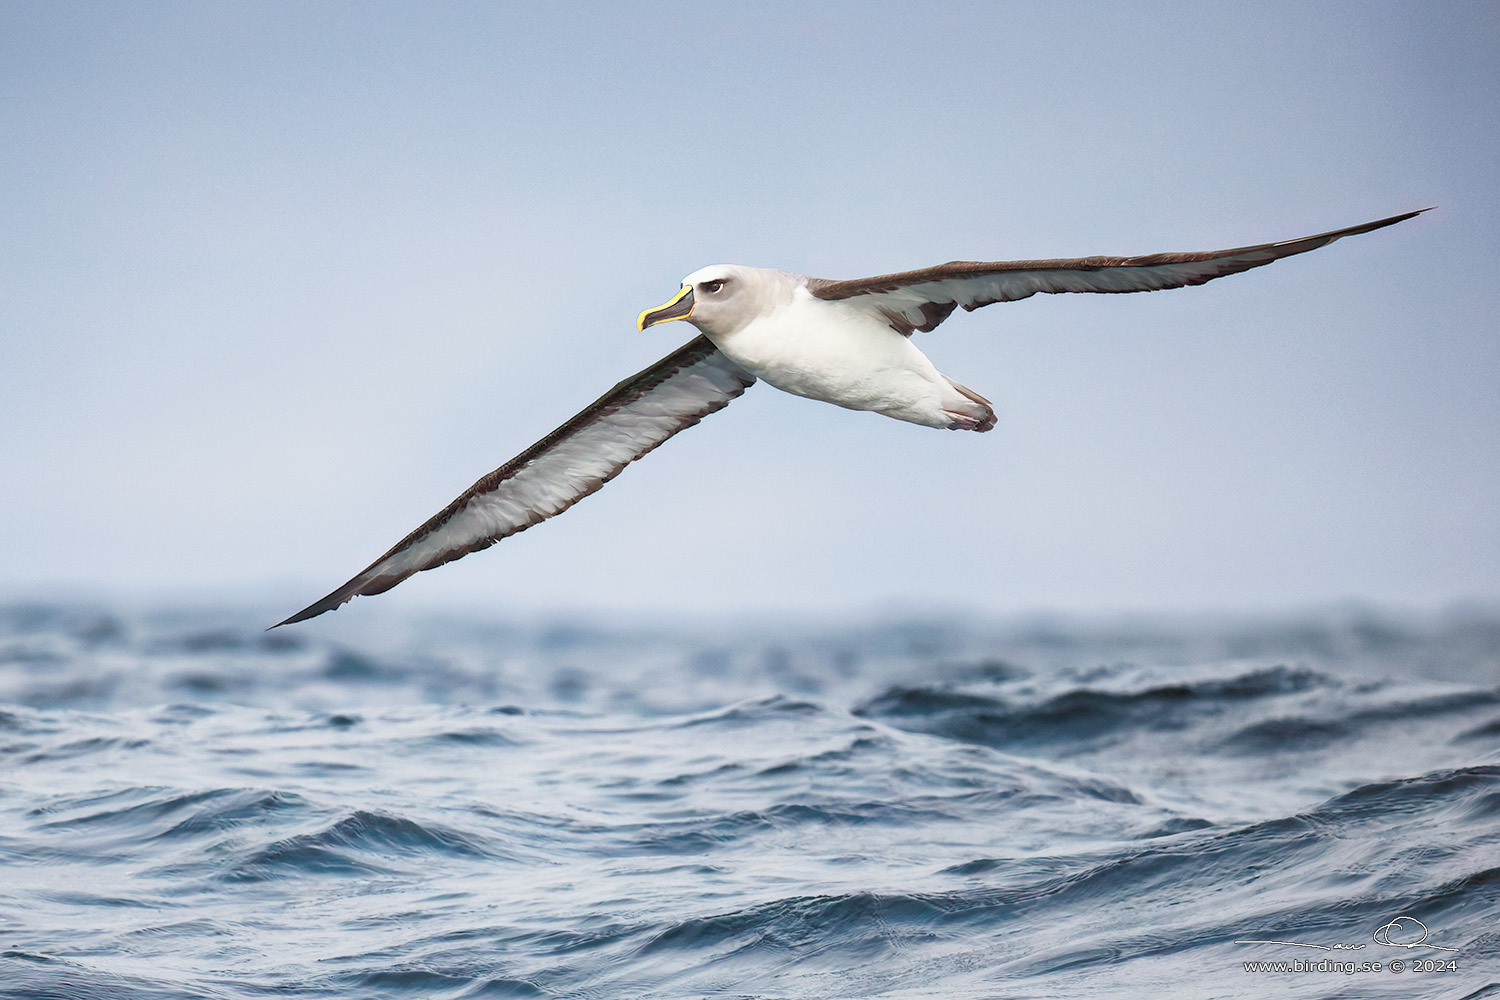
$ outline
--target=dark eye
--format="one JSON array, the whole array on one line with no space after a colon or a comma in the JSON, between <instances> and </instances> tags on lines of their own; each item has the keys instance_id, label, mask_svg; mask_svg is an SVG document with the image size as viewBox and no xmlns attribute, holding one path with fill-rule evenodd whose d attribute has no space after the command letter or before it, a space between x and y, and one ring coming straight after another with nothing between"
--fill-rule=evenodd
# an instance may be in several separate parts
<instances>
[{"instance_id":1,"label":"dark eye","mask_svg":"<svg viewBox=\"0 0 1500 1000\"><path fill-rule=\"evenodd\" d=\"M725 280L712 280L704 283L702 287L704 291L710 294L717 294L725 285Z\"/></svg>"}]
</instances>

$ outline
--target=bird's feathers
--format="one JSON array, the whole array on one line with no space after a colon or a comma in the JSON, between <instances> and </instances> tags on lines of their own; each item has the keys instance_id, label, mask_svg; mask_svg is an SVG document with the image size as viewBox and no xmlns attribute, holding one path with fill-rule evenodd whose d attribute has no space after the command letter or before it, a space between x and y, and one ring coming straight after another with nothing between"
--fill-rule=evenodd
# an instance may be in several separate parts
<instances>
[{"instance_id":1,"label":"bird's feathers","mask_svg":"<svg viewBox=\"0 0 1500 1000\"><path fill-rule=\"evenodd\" d=\"M332 610L354 597L382 593L416 572L444 564L552 517L599 489L630 463L743 393L756 380L722 354L701 335L661 361L615 386L596 402L505 465L487 475L340 589L278 624L291 624Z\"/></svg>"},{"instance_id":2,"label":"bird's feathers","mask_svg":"<svg viewBox=\"0 0 1500 1000\"><path fill-rule=\"evenodd\" d=\"M852 306L876 314L903 335L933 330L959 306L970 311L990 304L1027 298L1037 293L1087 292L1096 293L1138 292L1195 285L1322 247L1344 236L1361 234L1412 218L1426 209L1296 240L1216 251L1156 254L1136 257L1089 257L1069 259L993 262L957 261L913 271L842 281L808 278L808 291L820 299L845 301Z\"/></svg>"}]
</instances>

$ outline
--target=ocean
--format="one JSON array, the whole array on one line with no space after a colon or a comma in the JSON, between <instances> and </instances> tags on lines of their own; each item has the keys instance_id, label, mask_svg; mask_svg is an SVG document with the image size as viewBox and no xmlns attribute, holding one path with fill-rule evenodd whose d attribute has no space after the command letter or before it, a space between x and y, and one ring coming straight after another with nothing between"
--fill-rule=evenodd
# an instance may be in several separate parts
<instances>
[{"instance_id":1,"label":"ocean","mask_svg":"<svg viewBox=\"0 0 1500 1000\"><path fill-rule=\"evenodd\" d=\"M1419 614L1355 608L1255 617L930 619L872 615L861 621L617 622L359 614L265 632L285 609L145 608L58 602L0 605L0 998L118 1000L297 998L1027 998L1500 997L1500 611L1474 607Z\"/></svg>"}]
</instances>

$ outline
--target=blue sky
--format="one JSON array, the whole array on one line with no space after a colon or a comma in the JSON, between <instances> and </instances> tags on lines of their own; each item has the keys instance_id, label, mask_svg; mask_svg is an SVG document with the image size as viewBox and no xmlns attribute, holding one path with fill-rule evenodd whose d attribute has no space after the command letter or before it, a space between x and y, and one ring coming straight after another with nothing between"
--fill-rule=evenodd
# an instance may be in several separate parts
<instances>
[{"instance_id":1,"label":"blue sky","mask_svg":"<svg viewBox=\"0 0 1500 1000\"><path fill-rule=\"evenodd\" d=\"M681 323L637 334L632 321L702 264L730 260L842 279L942 262L1207 249L1301 236L1433 204L1422 218L1197 289L1128 296L1044 296L954 317L921 344L942 370L995 401L1001 424L986 436L940 432L784 396L764 385L671 442L559 519L352 607L461 605L499 611L983 610L1262 609L1352 599L1428 606L1461 599L1500 600L1500 225L1500 8L1493 4L576 4L51 4L0 5L0 456L0 595L76 591L289 601L288 612L334 588L462 490L623 378L689 339Z\"/></svg>"}]
</instances>

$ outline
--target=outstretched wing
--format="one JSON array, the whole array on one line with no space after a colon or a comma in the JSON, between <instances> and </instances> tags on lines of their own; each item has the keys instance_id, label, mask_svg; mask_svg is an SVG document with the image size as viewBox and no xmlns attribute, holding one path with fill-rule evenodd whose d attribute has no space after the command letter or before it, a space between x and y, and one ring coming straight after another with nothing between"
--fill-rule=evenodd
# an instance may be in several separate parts
<instances>
[{"instance_id":1,"label":"outstretched wing","mask_svg":"<svg viewBox=\"0 0 1500 1000\"><path fill-rule=\"evenodd\" d=\"M597 401L505 465L487 475L344 586L273 627L303 621L339 607L355 596L381 594L416 572L436 567L481 549L563 511L600 488L632 462L741 394L756 381L716 349L707 338L700 336L658 363L615 386Z\"/></svg>"},{"instance_id":2,"label":"outstretched wing","mask_svg":"<svg viewBox=\"0 0 1500 1000\"><path fill-rule=\"evenodd\" d=\"M1117 293L1155 290L1201 284L1218 277L1265 265L1281 258L1315 250L1345 236L1361 234L1410 219L1428 208L1361 225L1294 240L1225 250L1194 253L1168 253L1134 257L1090 257L1071 259L995 262L956 261L919 270L844 281L809 278L808 289L816 298L845 301L876 314L903 335L931 331L960 306L968 311L999 302L1021 300L1039 292L1051 293L1074 292Z\"/></svg>"}]
</instances>

